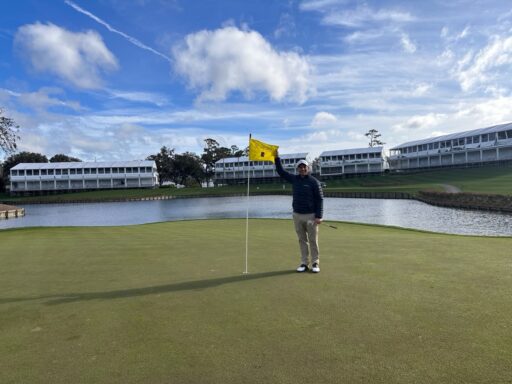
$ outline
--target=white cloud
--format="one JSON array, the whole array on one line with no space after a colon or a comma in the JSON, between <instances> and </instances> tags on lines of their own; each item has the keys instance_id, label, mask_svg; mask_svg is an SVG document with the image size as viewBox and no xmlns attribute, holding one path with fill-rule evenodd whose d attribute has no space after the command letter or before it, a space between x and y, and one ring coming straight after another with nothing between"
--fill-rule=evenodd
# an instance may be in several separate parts
<instances>
[{"instance_id":1,"label":"white cloud","mask_svg":"<svg viewBox=\"0 0 512 384\"><path fill-rule=\"evenodd\" d=\"M509 77L510 75L508 70L503 73L499 73L499 68L505 66L510 66L512 63L512 36L502 38L495 36L489 44L477 53L476 55L468 54L458 63L458 68L456 72L456 77L460 84L461 88L465 91L471 90L479 85L487 85L497 78L504 76Z\"/></svg>"},{"instance_id":2,"label":"white cloud","mask_svg":"<svg viewBox=\"0 0 512 384\"><path fill-rule=\"evenodd\" d=\"M80 88L94 89L101 86L100 72L118 69L117 60L105 45L100 35L93 31L89 31L81 33L74 33L50 23L48 24L35 23L22 26L18 29L15 39L15 43L29 61L33 69L39 72L49 72Z\"/></svg>"},{"instance_id":3,"label":"white cloud","mask_svg":"<svg viewBox=\"0 0 512 384\"><path fill-rule=\"evenodd\" d=\"M499 97L493 99L468 105L463 105L457 113L456 117L480 126L488 126L504 122L508 122L512 121L512 97Z\"/></svg>"},{"instance_id":4,"label":"white cloud","mask_svg":"<svg viewBox=\"0 0 512 384\"><path fill-rule=\"evenodd\" d=\"M113 98L118 98L130 101L142 103L148 103L153 104L160 107L169 104L169 100L166 96L156 93L141 92L135 91L123 91L112 89L108 91Z\"/></svg>"},{"instance_id":5,"label":"white cloud","mask_svg":"<svg viewBox=\"0 0 512 384\"><path fill-rule=\"evenodd\" d=\"M226 99L230 93L239 91L247 98L251 97L257 92L266 92L273 101L293 100L302 103L315 92L311 79L312 68L306 59L294 52L277 52L258 32L241 30L235 27L226 27L212 31L204 30L187 36L183 44L174 48L175 66L177 73L185 77L191 87L201 92L199 99L204 100L222 101Z\"/></svg>"},{"instance_id":6,"label":"white cloud","mask_svg":"<svg viewBox=\"0 0 512 384\"><path fill-rule=\"evenodd\" d=\"M329 25L351 27L361 27L366 25L369 23L379 23L384 22L401 23L415 21L416 19L411 13L393 9L382 9L376 10L371 8L366 5L364 5L352 10L331 10L327 11L322 20L324 24Z\"/></svg>"},{"instance_id":7,"label":"white cloud","mask_svg":"<svg viewBox=\"0 0 512 384\"><path fill-rule=\"evenodd\" d=\"M384 31L380 30L371 30L367 31L356 31L344 37L343 40L348 43L365 42L381 38L384 34Z\"/></svg>"},{"instance_id":8,"label":"white cloud","mask_svg":"<svg viewBox=\"0 0 512 384\"><path fill-rule=\"evenodd\" d=\"M425 95L432 89L432 85L427 83L421 83L416 86L412 93L412 95L416 97L420 97Z\"/></svg>"},{"instance_id":9,"label":"white cloud","mask_svg":"<svg viewBox=\"0 0 512 384\"><path fill-rule=\"evenodd\" d=\"M314 117L310 125L314 128L322 128L335 126L338 122L338 119L333 114L326 112L318 112Z\"/></svg>"},{"instance_id":10,"label":"white cloud","mask_svg":"<svg viewBox=\"0 0 512 384\"><path fill-rule=\"evenodd\" d=\"M420 131L420 132L437 126L445 119L447 115L435 113L430 113L425 115L419 115L413 116L403 123L397 124L393 126L393 132L398 133L412 131L410 130Z\"/></svg>"},{"instance_id":11,"label":"white cloud","mask_svg":"<svg viewBox=\"0 0 512 384\"><path fill-rule=\"evenodd\" d=\"M300 5L299 8L304 11L320 11L333 7L331 6L336 6L344 4L348 1L346 0L303 0Z\"/></svg>"},{"instance_id":12,"label":"white cloud","mask_svg":"<svg viewBox=\"0 0 512 384\"><path fill-rule=\"evenodd\" d=\"M465 38L469 35L471 29L470 26L466 26L462 31L458 33L450 34L450 29L446 26L444 26L441 31L441 37L448 42L456 42Z\"/></svg>"},{"instance_id":13,"label":"white cloud","mask_svg":"<svg viewBox=\"0 0 512 384\"><path fill-rule=\"evenodd\" d=\"M402 33L401 38L401 43L404 50L409 53L414 53L416 50L416 45L411 41L409 37L406 33Z\"/></svg>"},{"instance_id":14,"label":"white cloud","mask_svg":"<svg viewBox=\"0 0 512 384\"><path fill-rule=\"evenodd\" d=\"M278 39L284 36L295 36L296 34L296 28L295 21L292 15L288 14L289 13L285 13L281 15L278 26L274 32L274 37Z\"/></svg>"}]
</instances>

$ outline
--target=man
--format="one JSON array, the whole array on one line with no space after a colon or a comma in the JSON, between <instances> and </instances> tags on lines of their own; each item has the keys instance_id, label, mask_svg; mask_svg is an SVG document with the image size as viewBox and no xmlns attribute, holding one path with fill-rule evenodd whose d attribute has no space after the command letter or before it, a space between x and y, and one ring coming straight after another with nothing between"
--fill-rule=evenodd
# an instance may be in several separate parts
<instances>
[{"instance_id":1,"label":"man","mask_svg":"<svg viewBox=\"0 0 512 384\"><path fill-rule=\"evenodd\" d=\"M297 161L298 176L284 170L281 163L279 156L275 158L276 171L281 177L291 183L293 188L293 217L295 228L299 242L301 254L301 263L296 272L306 272L309 268L309 256L311 252L311 269L314 274L320 272L319 261L318 232L318 225L322 223L323 207L323 192L319 181L309 174L309 164L304 160Z\"/></svg>"}]
</instances>

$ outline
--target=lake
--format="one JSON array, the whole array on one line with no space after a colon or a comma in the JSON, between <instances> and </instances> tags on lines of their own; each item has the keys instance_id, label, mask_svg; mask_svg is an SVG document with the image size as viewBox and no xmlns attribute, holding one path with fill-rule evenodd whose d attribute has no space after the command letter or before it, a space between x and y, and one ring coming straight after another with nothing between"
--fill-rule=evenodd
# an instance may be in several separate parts
<instances>
[{"instance_id":1,"label":"lake","mask_svg":"<svg viewBox=\"0 0 512 384\"><path fill-rule=\"evenodd\" d=\"M196 219L246 218L247 197L215 197L213 198L196 198L131 202L68 204L25 205L26 216L18 219L0 220L0 229L40 226L113 226ZM329 220L377 224L456 234L464 234L494 236L512 236L512 215L492 212L474 211L437 207L413 200L372 199L326 198L324 202L324 219ZM268 218L291 219L291 196L250 196L249 214L251 218Z\"/></svg>"}]
</instances>

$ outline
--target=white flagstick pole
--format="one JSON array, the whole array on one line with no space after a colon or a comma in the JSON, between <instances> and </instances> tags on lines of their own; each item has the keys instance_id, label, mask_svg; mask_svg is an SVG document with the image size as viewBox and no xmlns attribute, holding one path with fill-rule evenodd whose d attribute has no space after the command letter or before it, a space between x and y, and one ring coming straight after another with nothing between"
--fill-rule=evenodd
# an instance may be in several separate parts
<instances>
[{"instance_id":1,"label":"white flagstick pole","mask_svg":"<svg viewBox=\"0 0 512 384\"><path fill-rule=\"evenodd\" d=\"M248 238L249 216L249 206L250 176L251 169L250 164L250 154L249 152L248 171L247 192L247 197L246 218L246 246L245 265L245 269L244 274L248 274ZM249 136L249 147L250 145L251 137L251 133Z\"/></svg>"}]
</instances>

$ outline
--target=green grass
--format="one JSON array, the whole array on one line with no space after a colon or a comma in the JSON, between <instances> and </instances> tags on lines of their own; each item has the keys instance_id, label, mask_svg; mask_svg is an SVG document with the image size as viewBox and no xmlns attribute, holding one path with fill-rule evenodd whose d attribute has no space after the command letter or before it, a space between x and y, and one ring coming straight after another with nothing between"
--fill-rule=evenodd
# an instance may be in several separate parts
<instances>
[{"instance_id":1,"label":"green grass","mask_svg":"<svg viewBox=\"0 0 512 384\"><path fill-rule=\"evenodd\" d=\"M459 188L464 192L512 195L512 167L506 167L486 166L488 167L457 169L448 169L406 174L395 174L375 175L334 180L328 180L326 191L357 192L406 192L414 194L421 190L444 191L443 185L448 184ZM246 194L246 186L238 185L213 188L185 188L181 189L169 188L117 190L107 190L28 197L11 197L5 194L0 194L0 200L9 203L19 203L43 200L49 202L104 200L134 198L142 198L160 196L196 196L230 194ZM283 183L272 184L252 185L251 192L283 192ZM290 186L286 185L287 190L290 190Z\"/></svg>"},{"instance_id":2,"label":"green grass","mask_svg":"<svg viewBox=\"0 0 512 384\"><path fill-rule=\"evenodd\" d=\"M291 272L298 263L298 246L290 220L250 220L249 274L244 276L245 228L243 219L162 223L137 226L73 228L34 228L0 231L0 383L150 383L504 383L512 381L512 307L511 238L495 238L455 236L375 226L338 223L338 230L323 226L320 235L322 272L318 275Z\"/></svg>"},{"instance_id":3,"label":"green grass","mask_svg":"<svg viewBox=\"0 0 512 384\"><path fill-rule=\"evenodd\" d=\"M512 194L512 167L504 167L488 166L486 167L438 170L405 174L388 174L388 175L346 179L338 181L331 181L327 182L330 190L350 191L393 191L408 192L414 194L421 190L431 190L444 191L443 185L447 184L457 187L464 192L495 194L503 194L507 195Z\"/></svg>"}]
</instances>

